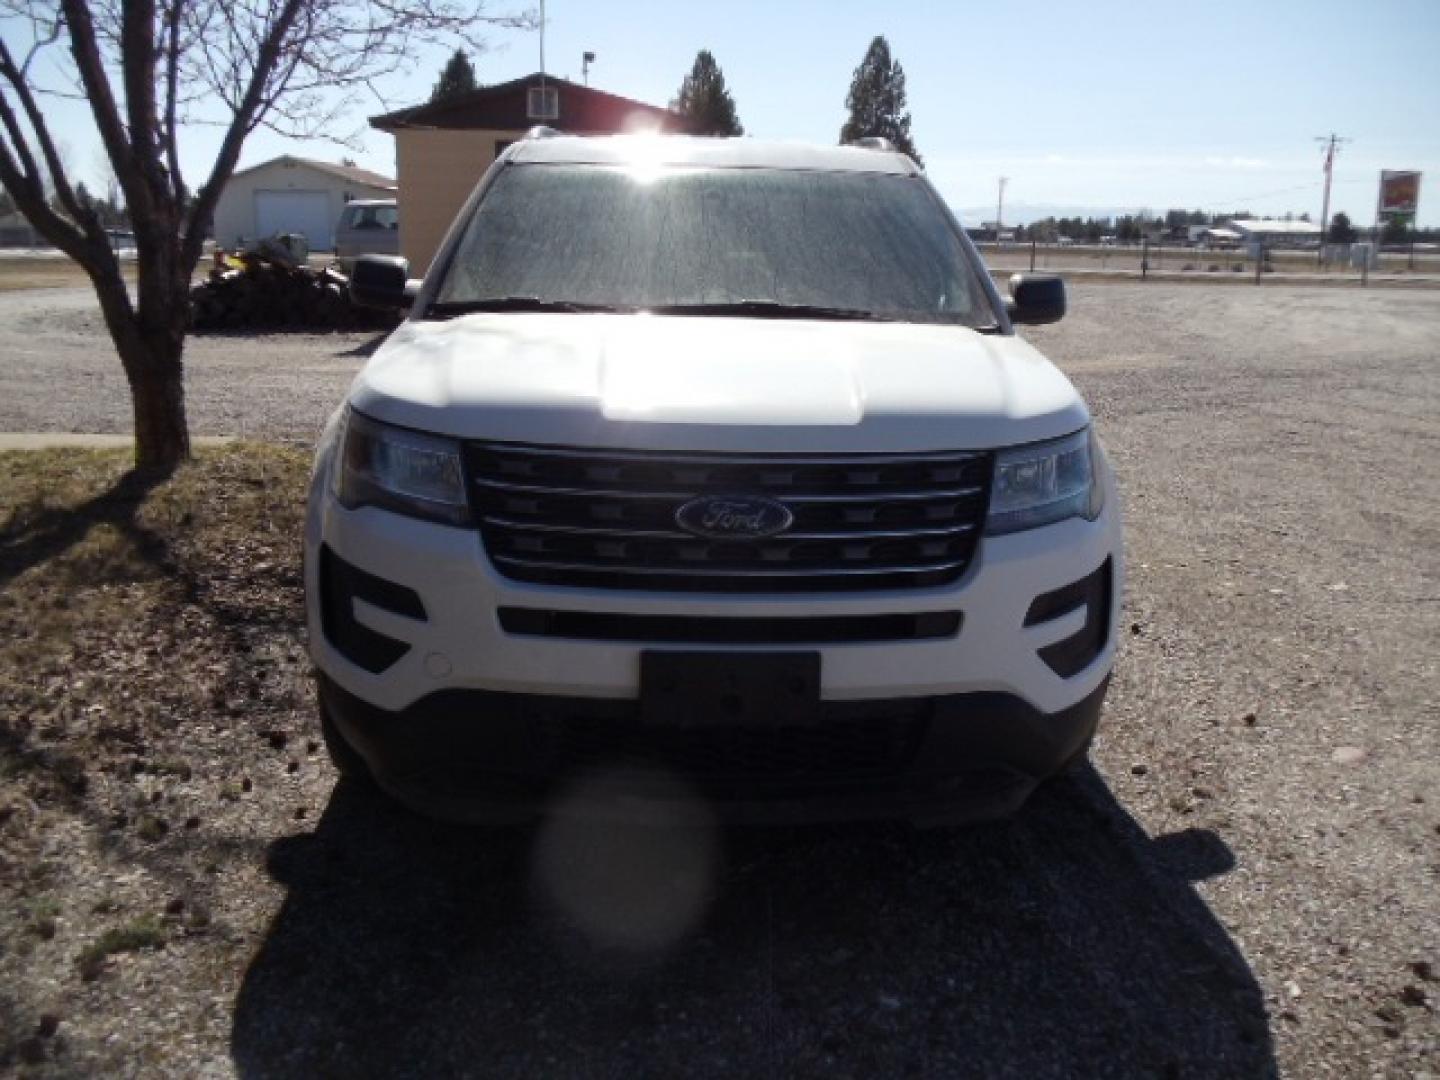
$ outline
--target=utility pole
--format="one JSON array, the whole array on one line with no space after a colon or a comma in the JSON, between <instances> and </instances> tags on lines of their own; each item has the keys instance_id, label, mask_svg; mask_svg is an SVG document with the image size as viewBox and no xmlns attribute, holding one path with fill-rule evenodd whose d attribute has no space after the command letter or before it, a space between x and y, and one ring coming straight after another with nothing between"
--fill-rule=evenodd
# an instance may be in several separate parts
<instances>
[{"instance_id":1,"label":"utility pole","mask_svg":"<svg viewBox=\"0 0 1440 1080\"><path fill-rule=\"evenodd\" d=\"M584 85L588 86L588 74L590 66L596 59L596 52L587 50L583 53L582 64L582 77Z\"/></svg>"},{"instance_id":2,"label":"utility pole","mask_svg":"<svg viewBox=\"0 0 1440 1080\"><path fill-rule=\"evenodd\" d=\"M1316 141L1325 145L1325 152L1323 169L1324 175L1323 201L1322 205L1320 245L1317 260L1323 265L1325 243L1330 225L1329 212L1334 158L1342 145L1352 140L1332 133L1327 137L1317 137Z\"/></svg>"},{"instance_id":3,"label":"utility pole","mask_svg":"<svg viewBox=\"0 0 1440 1080\"><path fill-rule=\"evenodd\" d=\"M996 249L999 250L1000 245L1003 211L1003 203L1005 188L1009 178L1002 176L998 178L998 191L996 225Z\"/></svg>"}]
</instances>

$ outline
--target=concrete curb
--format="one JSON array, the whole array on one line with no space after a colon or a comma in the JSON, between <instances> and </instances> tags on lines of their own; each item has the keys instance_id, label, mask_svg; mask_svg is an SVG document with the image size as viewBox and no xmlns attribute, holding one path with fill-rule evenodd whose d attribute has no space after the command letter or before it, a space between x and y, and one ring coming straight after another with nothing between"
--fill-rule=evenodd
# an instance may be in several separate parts
<instances>
[{"instance_id":1,"label":"concrete curb","mask_svg":"<svg viewBox=\"0 0 1440 1080\"><path fill-rule=\"evenodd\" d=\"M134 444L134 436L129 434L93 434L57 432L53 433L0 433L0 450L33 450L61 448L107 449L112 448L131 448ZM198 436L191 439L192 446L197 447L221 446L235 441L234 436Z\"/></svg>"}]
</instances>

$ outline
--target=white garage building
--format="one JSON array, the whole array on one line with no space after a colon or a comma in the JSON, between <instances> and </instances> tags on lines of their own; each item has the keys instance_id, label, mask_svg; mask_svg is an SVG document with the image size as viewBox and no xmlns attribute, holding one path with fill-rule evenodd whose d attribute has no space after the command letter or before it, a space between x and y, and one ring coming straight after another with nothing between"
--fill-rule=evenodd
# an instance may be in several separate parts
<instances>
[{"instance_id":1,"label":"white garage building","mask_svg":"<svg viewBox=\"0 0 1440 1080\"><path fill-rule=\"evenodd\" d=\"M333 251L335 224L345 204L356 199L380 199L396 197L395 180L361 168L285 155L234 173L217 202L214 220L214 236L220 247L234 248L249 240L281 233L305 234L311 251Z\"/></svg>"}]
</instances>

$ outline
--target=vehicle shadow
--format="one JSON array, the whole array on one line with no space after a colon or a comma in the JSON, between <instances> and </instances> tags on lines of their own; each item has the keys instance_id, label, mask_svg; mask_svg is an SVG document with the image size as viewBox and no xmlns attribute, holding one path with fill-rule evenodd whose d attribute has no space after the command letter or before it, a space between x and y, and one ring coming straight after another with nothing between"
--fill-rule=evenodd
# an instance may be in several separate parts
<instances>
[{"instance_id":1,"label":"vehicle shadow","mask_svg":"<svg viewBox=\"0 0 1440 1080\"><path fill-rule=\"evenodd\" d=\"M350 348L341 350L335 353L336 357L367 359L374 354L394 330L394 326L388 324L363 342Z\"/></svg>"},{"instance_id":2,"label":"vehicle shadow","mask_svg":"<svg viewBox=\"0 0 1440 1080\"><path fill-rule=\"evenodd\" d=\"M1042 790L1015 821L951 832L915 832L901 826L766 830L660 830L587 824L570 831L487 831L441 826L398 813L342 783L313 833L279 840L270 849L270 870L290 891L243 980L234 1012L231 1055L241 1076L617 1076L652 1075L1003 1076L1271 1076L1276 1071L1262 994L1242 955L1190 882L1232 868L1234 859L1217 835L1197 829L1151 841L1091 770Z\"/></svg>"}]
</instances>

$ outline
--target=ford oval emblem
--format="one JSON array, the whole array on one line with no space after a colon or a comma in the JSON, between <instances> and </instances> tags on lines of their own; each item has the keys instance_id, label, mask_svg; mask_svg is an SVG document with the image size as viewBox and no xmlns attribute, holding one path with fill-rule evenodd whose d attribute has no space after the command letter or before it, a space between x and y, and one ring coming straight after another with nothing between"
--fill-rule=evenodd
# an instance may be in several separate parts
<instances>
[{"instance_id":1,"label":"ford oval emblem","mask_svg":"<svg viewBox=\"0 0 1440 1080\"><path fill-rule=\"evenodd\" d=\"M779 501L760 496L737 495L699 496L683 504L675 513L676 524L687 532L701 537L721 539L762 539L783 532L793 524L793 513Z\"/></svg>"}]
</instances>

